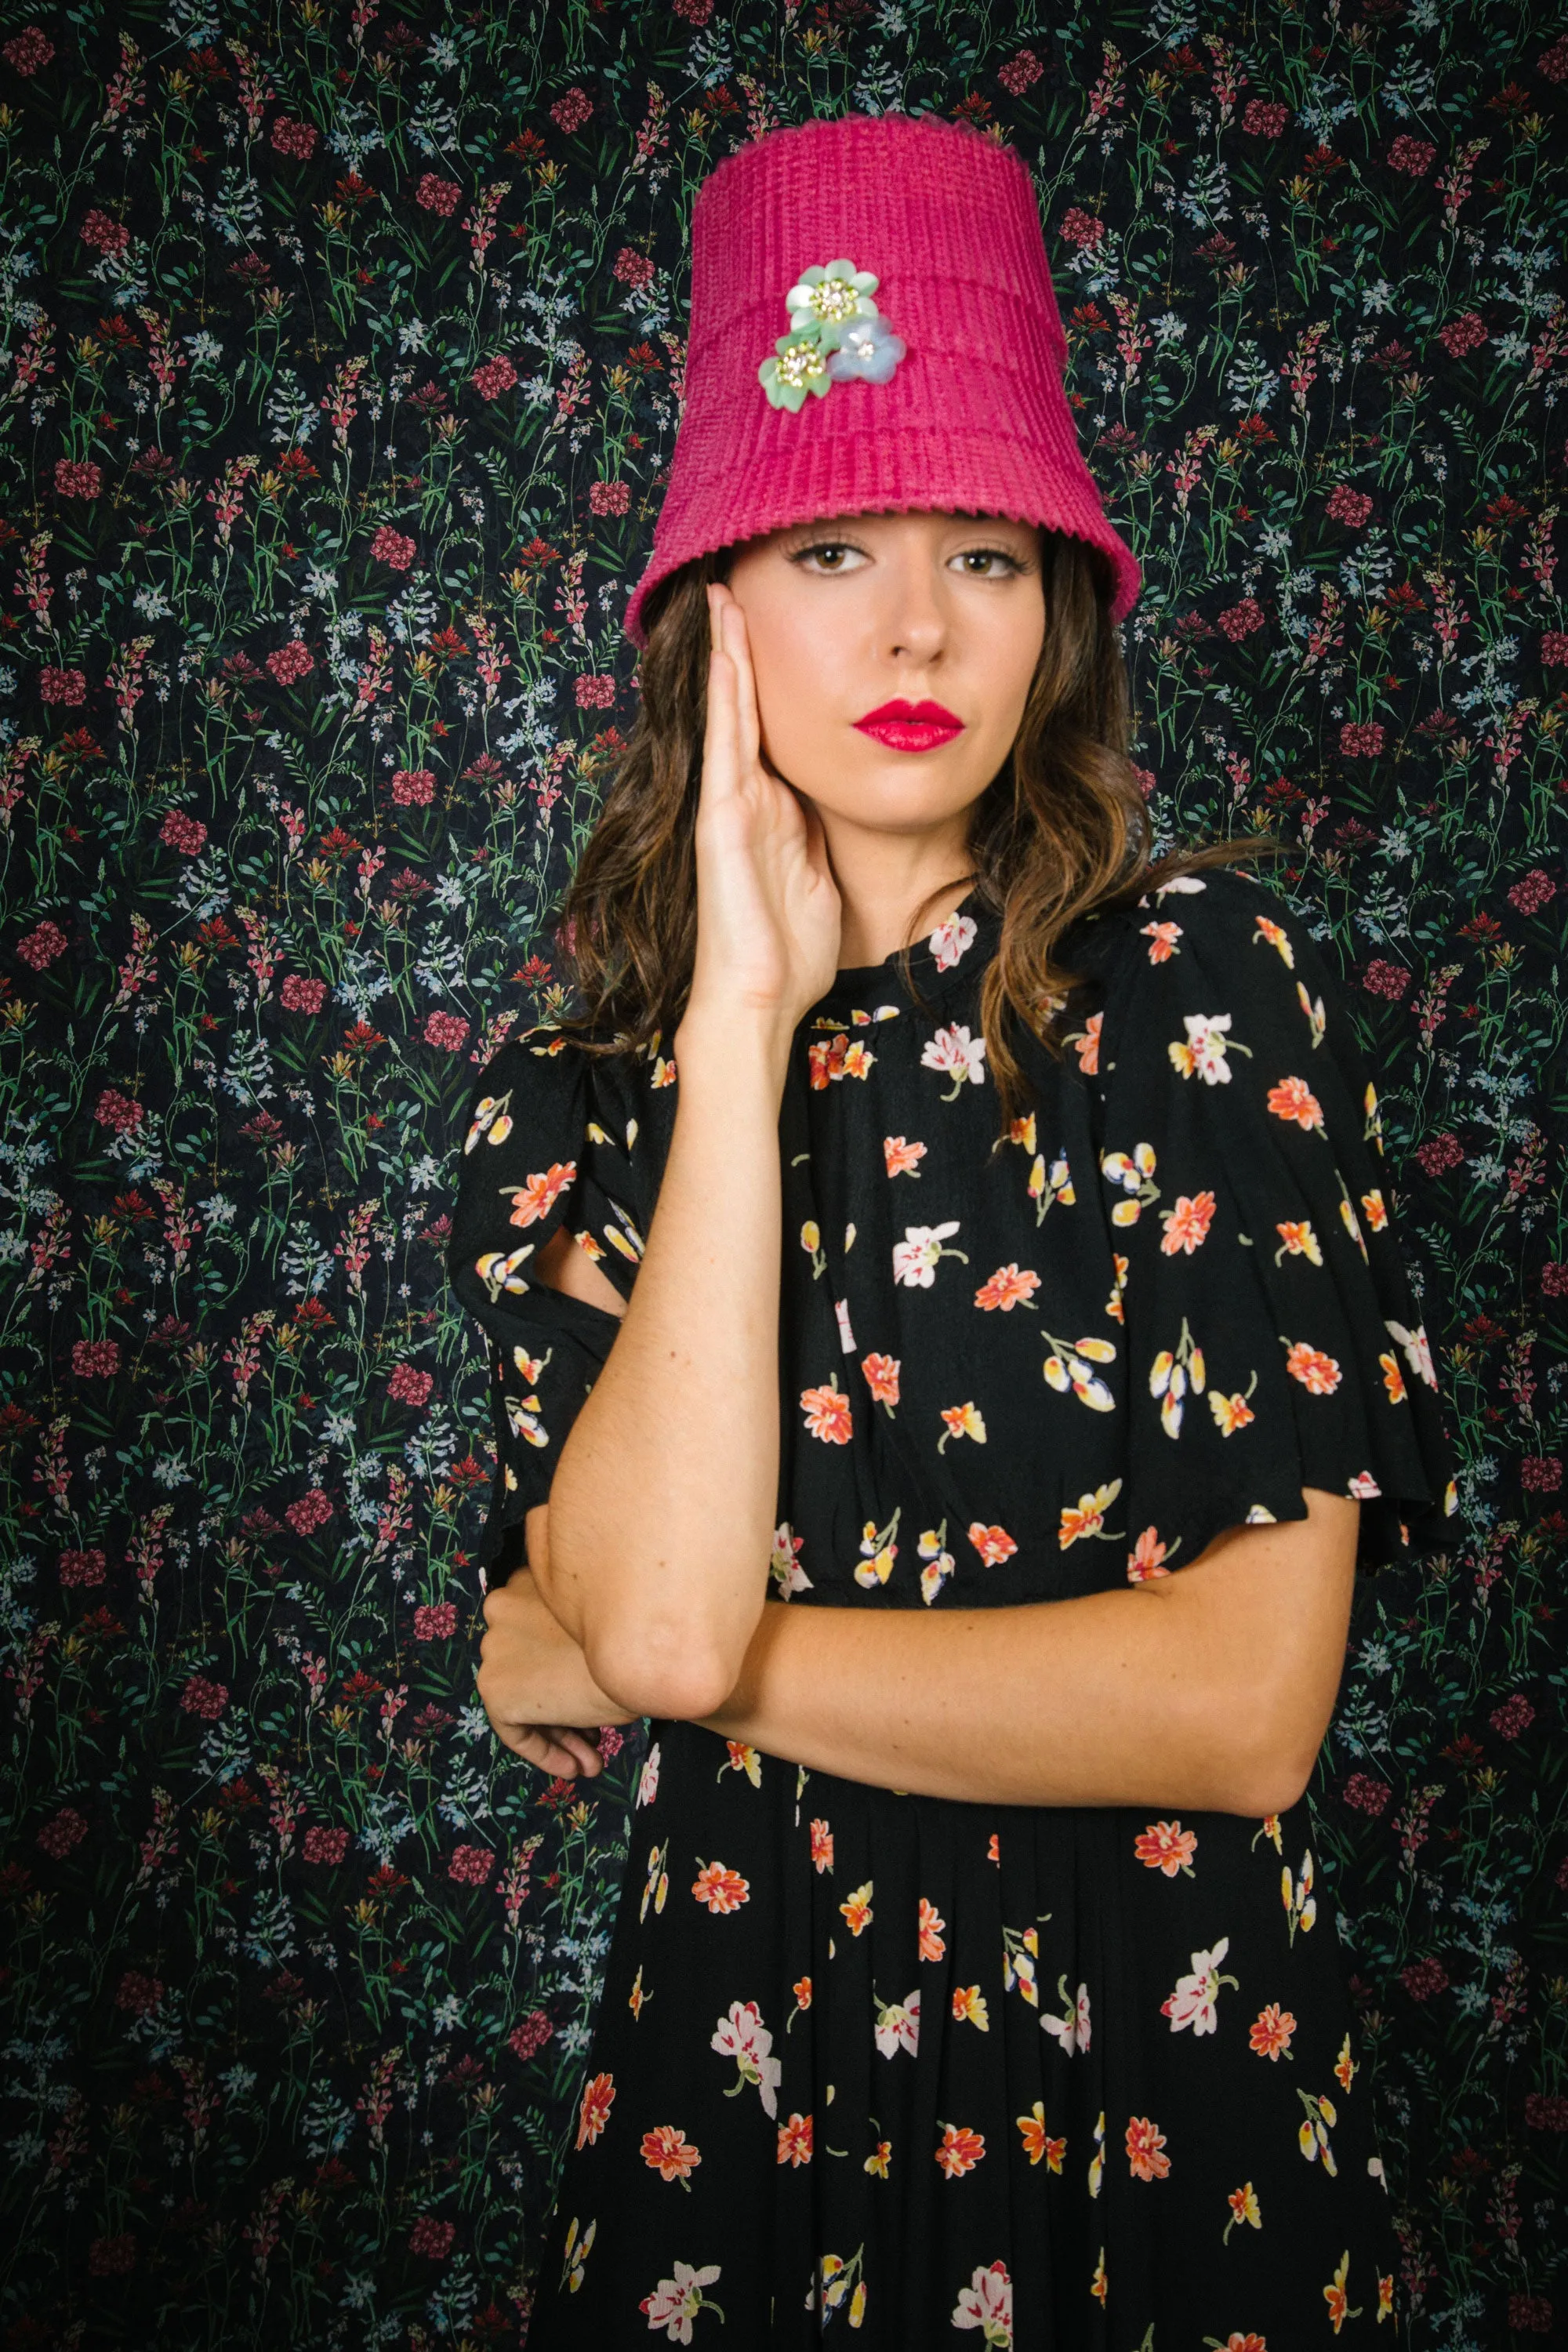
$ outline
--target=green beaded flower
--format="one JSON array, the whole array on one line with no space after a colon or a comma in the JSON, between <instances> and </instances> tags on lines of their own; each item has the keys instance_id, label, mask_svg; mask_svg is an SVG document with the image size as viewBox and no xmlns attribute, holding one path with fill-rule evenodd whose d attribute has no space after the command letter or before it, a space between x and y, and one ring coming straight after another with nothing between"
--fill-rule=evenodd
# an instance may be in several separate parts
<instances>
[{"instance_id":1,"label":"green beaded flower","mask_svg":"<svg viewBox=\"0 0 1568 2352\"><path fill-rule=\"evenodd\" d=\"M757 373L772 405L799 412L808 394L822 397L828 392L832 381L827 367L829 350L817 331L810 331L781 336L776 341L774 354L761 363Z\"/></svg>"},{"instance_id":2,"label":"green beaded flower","mask_svg":"<svg viewBox=\"0 0 1568 2352\"><path fill-rule=\"evenodd\" d=\"M784 297L790 315L790 332L777 341L773 355L761 362L757 373L771 404L798 413L808 394L824 396L834 383L859 378L879 383L888 381L906 350L870 299L880 280L843 257L805 270Z\"/></svg>"},{"instance_id":3,"label":"green beaded flower","mask_svg":"<svg viewBox=\"0 0 1568 2352\"><path fill-rule=\"evenodd\" d=\"M836 347L841 330L853 319L877 317L878 306L869 299L880 283L876 274L856 269L852 260L841 258L805 270L785 298L792 331L798 331L815 326L824 331L825 347ZM828 331L833 333L833 342L826 341Z\"/></svg>"}]
</instances>

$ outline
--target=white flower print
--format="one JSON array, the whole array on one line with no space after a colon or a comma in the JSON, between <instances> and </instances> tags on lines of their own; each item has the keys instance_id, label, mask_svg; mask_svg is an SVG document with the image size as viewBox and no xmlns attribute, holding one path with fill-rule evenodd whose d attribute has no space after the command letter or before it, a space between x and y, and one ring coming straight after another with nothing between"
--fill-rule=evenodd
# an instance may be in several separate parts
<instances>
[{"instance_id":1,"label":"white flower print","mask_svg":"<svg viewBox=\"0 0 1568 2352\"><path fill-rule=\"evenodd\" d=\"M1065 2005L1061 2016L1041 2015L1041 2029L1057 2038L1065 2054L1070 2054L1076 2050L1087 2051L1090 2045L1090 2007L1088 1987L1080 1982L1075 1998L1068 1993L1065 1975L1058 1977L1058 1996Z\"/></svg>"},{"instance_id":2,"label":"white flower print","mask_svg":"<svg viewBox=\"0 0 1568 2352\"><path fill-rule=\"evenodd\" d=\"M1162 2014L1169 2018L1173 2032L1191 2027L1195 2037L1215 2032L1217 2026L1217 1992L1222 1983L1237 1988L1238 1980L1233 1976L1219 1973L1219 1965L1228 1951L1228 1937L1221 1937L1212 1949L1194 1952L1191 1955L1192 1973L1179 1977L1175 1990L1161 2005Z\"/></svg>"},{"instance_id":3,"label":"white flower print","mask_svg":"<svg viewBox=\"0 0 1568 2352\"><path fill-rule=\"evenodd\" d=\"M651 1804L657 1797L660 1765L660 1745L657 1740L652 1743L641 1768L634 1809Z\"/></svg>"},{"instance_id":4,"label":"white flower print","mask_svg":"<svg viewBox=\"0 0 1568 2352\"><path fill-rule=\"evenodd\" d=\"M982 2329L984 2344L1009 2352L1014 2343L1013 2320L1013 2284L1005 2263L999 2259L987 2267L975 2267L970 2285L961 2290L952 2318L952 2327L963 2330Z\"/></svg>"},{"instance_id":5,"label":"white flower print","mask_svg":"<svg viewBox=\"0 0 1568 2352\"><path fill-rule=\"evenodd\" d=\"M732 2002L727 2016L719 2020L710 2045L721 2054L735 2058L741 2079L726 2095L735 2095L744 2082L758 2087L764 2112L776 2121L778 2088L782 2080L782 2063L771 2055L773 2034L763 2023L756 2002Z\"/></svg>"},{"instance_id":6,"label":"white flower print","mask_svg":"<svg viewBox=\"0 0 1568 2352\"><path fill-rule=\"evenodd\" d=\"M1209 1085L1230 1082L1232 1073L1226 1057L1227 1039L1225 1033L1231 1029L1233 1015L1226 1013L1185 1015L1183 1022L1187 1033L1187 1042L1172 1041L1167 1051L1173 1066L1184 1076L1200 1076Z\"/></svg>"},{"instance_id":7,"label":"white flower print","mask_svg":"<svg viewBox=\"0 0 1568 2352\"><path fill-rule=\"evenodd\" d=\"M912 2056L917 2053L920 2026L921 1993L918 1990L910 1992L902 2002L885 2003L877 2000L878 2021L873 2032L876 2044L883 2057L890 2059L902 2048Z\"/></svg>"},{"instance_id":8,"label":"white flower print","mask_svg":"<svg viewBox=\"0 0 1568 2352\"><path fill-rule=\"evenodd\" d=\"M1436 1389L1437 1382L1427 1338L1423 1325L1418 1324L1413 1332L1394 1319L1384 1318L1385 1328L1401 1346L1411 1367L1425 1382Z\"/></svg>"},{"instance_id":9,"label":"white flower print","mask_svg":"<svg viewBox=\"0 0 1568 2352\"><path fill-rule=\"evenodd\" d=\"M978 932L978 926L973 918L954 913L936 928L930 936L928 943L940 972L954 968L973 943Z\"/></svg>"},{"instance_id":10,"label":"white flower print","mask_svg":"<svg viewBox=\"0 0 1568 2352\"><path fill-rule=\"evenodd\" d=\"M952 1074L954 1085L944 1099L954 1100L965 1081L977 1085L984 1083L986 1047L984 1036L974 1037L966 1025L954 1024L952 1027L940 1028L921 1051L921 1066Z\"/></svg>"},{"instance_id":11,"label":"white flower print","mask_svg":"<svg viewBox=\"0 0 1568 2352\"><path fill-rule=\"evenodd\" d=\"M841 1299L835 1302L835 1309L843 1352L847 1354L855 1352L857 1345L851 1326L847 1299Z\"/></svg>"},{"instance_id":12,"label":"white flower print","mask_svg":"<svg viewBox=\"0 0 1568 2352\"><path fill-rule=\"evenodd\" d=\"M905 1228L905 1241L893 1246L894 1283L906 1286L930 1288L933 1284L935 1267L942 1256L955 1256L967 1263L967 1253L943 1248L947 1237L960 1231L960 1222L952 1219L935 1226L920 1226Z\"/></svg>"},{"instance_id":13,"label":"white flower print","mask_svg":"<svg viewBox=\"0 0 1568 2352\"><path fill-rule=\"evenodd\" d=\"M813 1580L806 1575L796 1556L803 1547L804 1538L795 1534L788 1522L784 1522L773 1532L769 1568L771 1582L782 1600L787 1601L797 1591L813 1589Z\"/></svg>"},{"instance_id":14,"label":"white flower print","mask_svg":"<svg viewBox=\"0 0 1568 2352\"><path fill-rule=\"evenodd\" d=\"M654 2292L641 2299L638 2307L647 2316L650 2331L664 2326L668 2340L688 2346L692 2342L692 2319L702 2310L711 2310L723 2321L721 2307L705 2297L701 2289L720 2279L722 2266L714 2263L699 2269L678 2260L672 2265L674 2277L661 2281Z\"/></svg>"}]
</instances>

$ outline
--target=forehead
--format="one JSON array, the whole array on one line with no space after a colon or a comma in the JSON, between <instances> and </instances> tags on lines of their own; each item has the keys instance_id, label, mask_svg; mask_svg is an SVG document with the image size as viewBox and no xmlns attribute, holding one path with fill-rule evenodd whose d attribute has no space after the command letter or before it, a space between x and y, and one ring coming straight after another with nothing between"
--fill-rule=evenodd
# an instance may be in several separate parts
<instances>
[{"instance_id":1,"label":"forehead","mask_svg":"<svg viewBox=\"0 0 1568 2352\"><path fill-rule=\"evenodd\" d=\"M948 510L889 510L875 509L820 516L780 530L766 536L781 540L851 529L867 535L936 537L969 532L981 526L992 532L1007 532L1030 541L1037 535L1037 526L1011 518Z\"/></svg>"}]
</instances>

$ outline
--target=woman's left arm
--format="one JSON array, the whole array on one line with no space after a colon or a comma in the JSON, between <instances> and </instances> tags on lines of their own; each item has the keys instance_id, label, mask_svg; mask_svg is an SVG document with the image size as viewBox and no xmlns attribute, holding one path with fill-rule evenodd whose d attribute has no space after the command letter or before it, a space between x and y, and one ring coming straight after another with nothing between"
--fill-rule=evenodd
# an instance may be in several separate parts
<instances>
[{"instance_id":1,"label":"woman's left arm","mask_svg":"<svg viewBox=\"0 0 1568 2352\"><path fill-rule=\"evenodd\" d=\"M703 1723L713 1731L811 1769L901 1791L968 1801L1027 1805L1185 1807L1262 1817L1289 1809L1306 1790L1338 1696L1348 1632L1359 1517L1355 1501L1307 1487L1307 1519L1228 1528L1187 1569L1129 1587L1054 1602L931 1612L767 1604L731 1698Z\"/></svg>"}]
</instances>

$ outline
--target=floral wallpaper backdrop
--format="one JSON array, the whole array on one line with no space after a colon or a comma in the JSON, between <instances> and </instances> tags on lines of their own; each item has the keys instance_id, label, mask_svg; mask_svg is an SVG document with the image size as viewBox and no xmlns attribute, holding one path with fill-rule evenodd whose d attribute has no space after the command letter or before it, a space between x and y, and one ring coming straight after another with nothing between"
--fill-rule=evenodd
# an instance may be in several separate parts
<instances>
[{"instance_id":1,"label":"floral wallpaper backdrop","mask_svg":"<svg viewBox=\"0 0 1568 2352\"><path fill-rule=\"evenodd\" d=\"M1277 885L1332 946L1383 1086L1387 1143L1459 1459L1462 1515L1452 1551L1367 1585L1314 1799L1369 2044L1416 2344L1437 2350L1568 2340L1565 1452L1568 613L1564 609L1568 36L1531 0L988 5L945 0L596 0L441 7L410 0L84 0L59 11L4 0L1 748L5 1560L4 2346L515 2347L592 2023L641 1743L610 1733L603 1780L552 1786L496 1748L475 1701L476 1535L490 1475L482 1359L442 1276L459 1119L482 1058L560 1004L550 913L636 708L623 604L644 557L681 402L689 206L714 161L769 126L847 109L936 109L1016 143L1035 172L1071 346L1070 394L1097 474L1148 575L1129 629L1143 777L1163 835L1274 820L1295 845Z\"/></svg>"}]
</instances>

